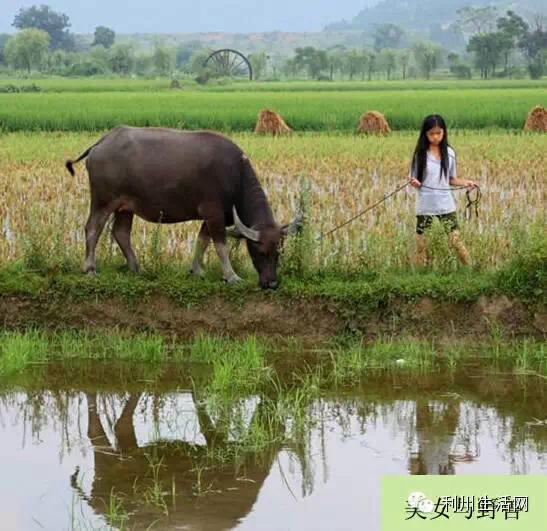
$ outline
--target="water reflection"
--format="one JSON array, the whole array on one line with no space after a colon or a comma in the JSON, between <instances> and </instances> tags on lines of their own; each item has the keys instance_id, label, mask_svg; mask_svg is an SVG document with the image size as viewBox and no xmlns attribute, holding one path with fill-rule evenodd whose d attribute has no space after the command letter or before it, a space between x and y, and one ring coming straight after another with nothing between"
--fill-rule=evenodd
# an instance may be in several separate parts
<instances>
[{"instance_id":1,"label":"water reflection","mask_svg":"<svg viewBox=\"0 0 547 531\"><path fill-rule=\"evenodd\" d=\"M250 529L361 529L364 521L369 529L379 529L379 481L383 474L547 473L547 429L534 423L545 410L544 384L531 384L501 376L484 387L479 379L463 384L420 380L422 389L415 382L391 381L386 377L368 380L362 389L328 393L304 407L310 422L300 425L294 417L274 420L263 396L240 397L220 408L194 389L177 387L176 381L152 390L138 390L138 383L98 390L83 382L49 388L29 388L0 392L0 487L0 512L6 529L37 529L37 523L47 529L98 528L123 524L130 529L187 529L194 530Z\"/></svg>"}]
</instances>

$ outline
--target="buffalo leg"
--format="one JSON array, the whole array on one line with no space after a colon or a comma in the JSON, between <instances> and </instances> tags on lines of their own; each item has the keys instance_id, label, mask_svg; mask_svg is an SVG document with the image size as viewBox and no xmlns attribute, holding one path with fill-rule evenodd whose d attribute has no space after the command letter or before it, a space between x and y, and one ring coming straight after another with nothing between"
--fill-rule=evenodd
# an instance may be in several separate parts
<instances>
[{"instance_id":1,"label":"buffalo leg","mask_svg":"<svg viewBox=\"0 0 547 531\"><path fill-rule=\"evenodd\" d=\"M96 267L96 262L95 253L98 240L103 230L109 215L109 212L105 209L95 209L92 207L85 229L86 237L86 253L85 262L83 268L84 273L95 273Z\"/></svg>"},{"instance_id":2,"label":"buffalo leg","mask_svg":"<svg viewBox=\"0 0 547 531\"><path fill-rule=\"evenodd\" d=\"M204 222L201 227L199 232L197 241L196 243L194 256L191 268L191 273L196 274L194 275L202 276L204 272L203 269L203 260L204 254L210 242L210 236L207 227L206 223Z\"/></svg>"},{"instance_id":3,"label":"buffalo leg","mask_svg":"<svg viewBox=\"0 0 547 531\"><path fill-rule=\"evenodd\" d=\"M217 254L221 262L224 280L229 283L235 283L242 280L233 270L229 257L229 248L226 242L226 231L224 221L213 218L205 220L209 234L212 237Z\"/></svg>"},{"instance_id":4,"label":"buffalo leg","mask_svg":"<svg viewBox=\"0 0 547 531\"><path fill-rule=\"evenodd\" d=\"M122 452L126 452L138 447L134 424L133 417L141 395L142 394L138 393L136 394L131 394L123 409L121 414L115 425L114 431L115 433L118 449Z\"/></svg>"},{"instance_id":5,"label":"buffalo leg","mask_svg":"<svg viewBox=\"0 0 547 531\"><path fill-rule=\"evenodd\" d=\"M134 216L133 212L123 211L116 212L112 229L112 234L126 258L129 269L135 273L139 273L139 265L131 245L130 239L132 224Z\"/></svg>"}]
</instances>

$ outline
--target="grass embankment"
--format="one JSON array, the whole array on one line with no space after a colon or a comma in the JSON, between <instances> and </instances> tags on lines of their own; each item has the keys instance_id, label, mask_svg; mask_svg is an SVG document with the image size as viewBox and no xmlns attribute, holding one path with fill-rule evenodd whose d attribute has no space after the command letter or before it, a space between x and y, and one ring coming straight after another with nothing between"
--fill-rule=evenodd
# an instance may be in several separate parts
<instances>
[{"instance_id":1,"label":"grass embankment","mask_svg":"<svg viewBox=\"0 0 547 531\"><path fill-rule=\"evenodd\" d=\"M189 338L199 331L211 331L240 337L253 333L269 337L299 337L310 343L321 343L333 335L353 334L377 337L383 334L449 338L460 335L484 337L496 326L511 336L539 336L544 329L546 264L544 243L540 240L537 248L526 248L519 257L503 268L483 272L461 270L441 275L434 272L370 271L344 275L318 271L306 272L289 271L288 264L283 264L281 273L282 287L275 292L263 292L256 287L256 275L246 267L243 271L248 280L234 287L222 284L219 268L213 268L204 279L193 278L183 269L171 263L137 276L112 266L103 268L94 279L77 272L49 269L29 271L20 262L0 269L0 315L5 327L19 329L34 326L44 329L89 328L143 330L160 332L169 337Z\"/></svg>"},{"instance_id":2,"label":"grass embankment","mask_svg":"<svg viewBox=\"0 0 547 531\"><path fill-rule=\"evenodd\" d=\"M424 116L433 112L441 113L453 128L480 129L497 127L518 130L522 129L527 113L533 106L546 103L544 88L493 88L489 91L474 88L440 89L349 91L271 91L200 91L164 92L142 91L35 93L0 94L0 129L7 131L100 131L123 123L140 126L163 126L190 129L210 129L228 132L253 131L259 109L267 107L279 112L295 131L321 131L354 133L360 114L373 109L384 113L393 130L416 130Z\"/></svg>"}]
</instances>

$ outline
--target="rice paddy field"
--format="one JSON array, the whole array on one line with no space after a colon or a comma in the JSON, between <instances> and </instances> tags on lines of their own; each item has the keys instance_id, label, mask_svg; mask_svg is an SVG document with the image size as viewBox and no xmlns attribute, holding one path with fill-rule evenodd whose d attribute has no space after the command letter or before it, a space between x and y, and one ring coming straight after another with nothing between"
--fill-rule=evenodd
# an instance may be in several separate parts
<instances>
[{"instance_id":1,"label":"rice paddy field","mask_svg":"<svg viewBox=\"0 0 547 531\"><path fill-rule=\"evenodd\" d=\"M304 188L307 195L311 244L310 267L352 271L410 268L414 251L414 190L406 188L381 206L319 243L315 239L335 226L342 223L399 186L406 178L416 133L404 132L381 138L310 133L279 139L259 137L249 134L236 134L231 136L251 157L279 221L290 220ZM17 259L37 247L47 259L76 263L82 256L83 228L89 208L88 186L84 163L77 166L78 174L73 179L64 168L63 161L76 155L97 139L97 133L54 133L20 132L3 135L0 145L0 178L3 200L0 206L4 237L0 241L0 259L4 264ZM458 154L459 176L479 181L483 192L478 218L465 219L465 194L458 192L461 230L478 269L496 268L509 261L544 223L544 181L547 162L547 143L545 135L515 134L504 132L456 131L450 139ZM138 221L134 229L134 242L140 256L150 263L152 251L161 261L175 261L185 268L190 259L198 222L159 227ZM99 260L116 259L118 252L105 237ZM447 250L441 247L437 267L451 269L456 267Z\"/></svg>"},{"instance_id":2,"label":"rice paddy field","mask_svg":"<svg viewBox=\"0 0 547 531\"><path fill-rule=\"evenodd\" d=\"M547 90L530 88L482 90L460 88L447 90L385 91L322 91L267 92L263 91L221 92L186 91L180 92L111 92L89 93L84 92L0 94L0 128L7 132L20 131L100 131L124 123L141 126L161 126L191 129L210 129L231 132L253 131L259 109L269 107L280 113L295 131L354 132L361 113L373 109L382 112L394 130L416 130L422 118L433 110L445 116L453 128L468 129L502 128L516 130L522 129L528 109L547 101Z\"/></svg>"}]
</instances>

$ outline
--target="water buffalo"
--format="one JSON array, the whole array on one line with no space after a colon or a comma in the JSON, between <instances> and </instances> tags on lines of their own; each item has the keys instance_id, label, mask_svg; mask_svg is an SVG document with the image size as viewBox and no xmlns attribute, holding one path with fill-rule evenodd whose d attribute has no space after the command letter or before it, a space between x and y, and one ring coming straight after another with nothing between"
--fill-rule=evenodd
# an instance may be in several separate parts
<instances>
[{"instance_id":1,"label":"water buffalo","mask_svg":"<svg viewBox=\"0 0 547 531\"><path fill-rule=\"evenodd\" d=\"M66 162L66 168L74 176L73 164L87 157L86 164L89 176L91 197L90 213L86 226L86 253L84 272L93 274L96 268L95 253L97 242L108 218L114 214L112 233L126 258L129 269L136 272L140 269L130 242L130 235L134 215L155 223L174 223L192 220L203 220L196 245L191 271L198 276L203 274L203 255L212 238L221 263L224 280L231 284L240 280L232 268L226 243L226 227L234 225L233 235L246 239L248 250L259 277L259 287L276 289L277 285L277 268L279 247L285 235L298 227L298 220L283 226L276 224L267 199L248 158L238 146L222 135L209 131L191 132L160 128L141 128L121 126L109 132L77 158Z\"/></svg>"}]
</instances>

